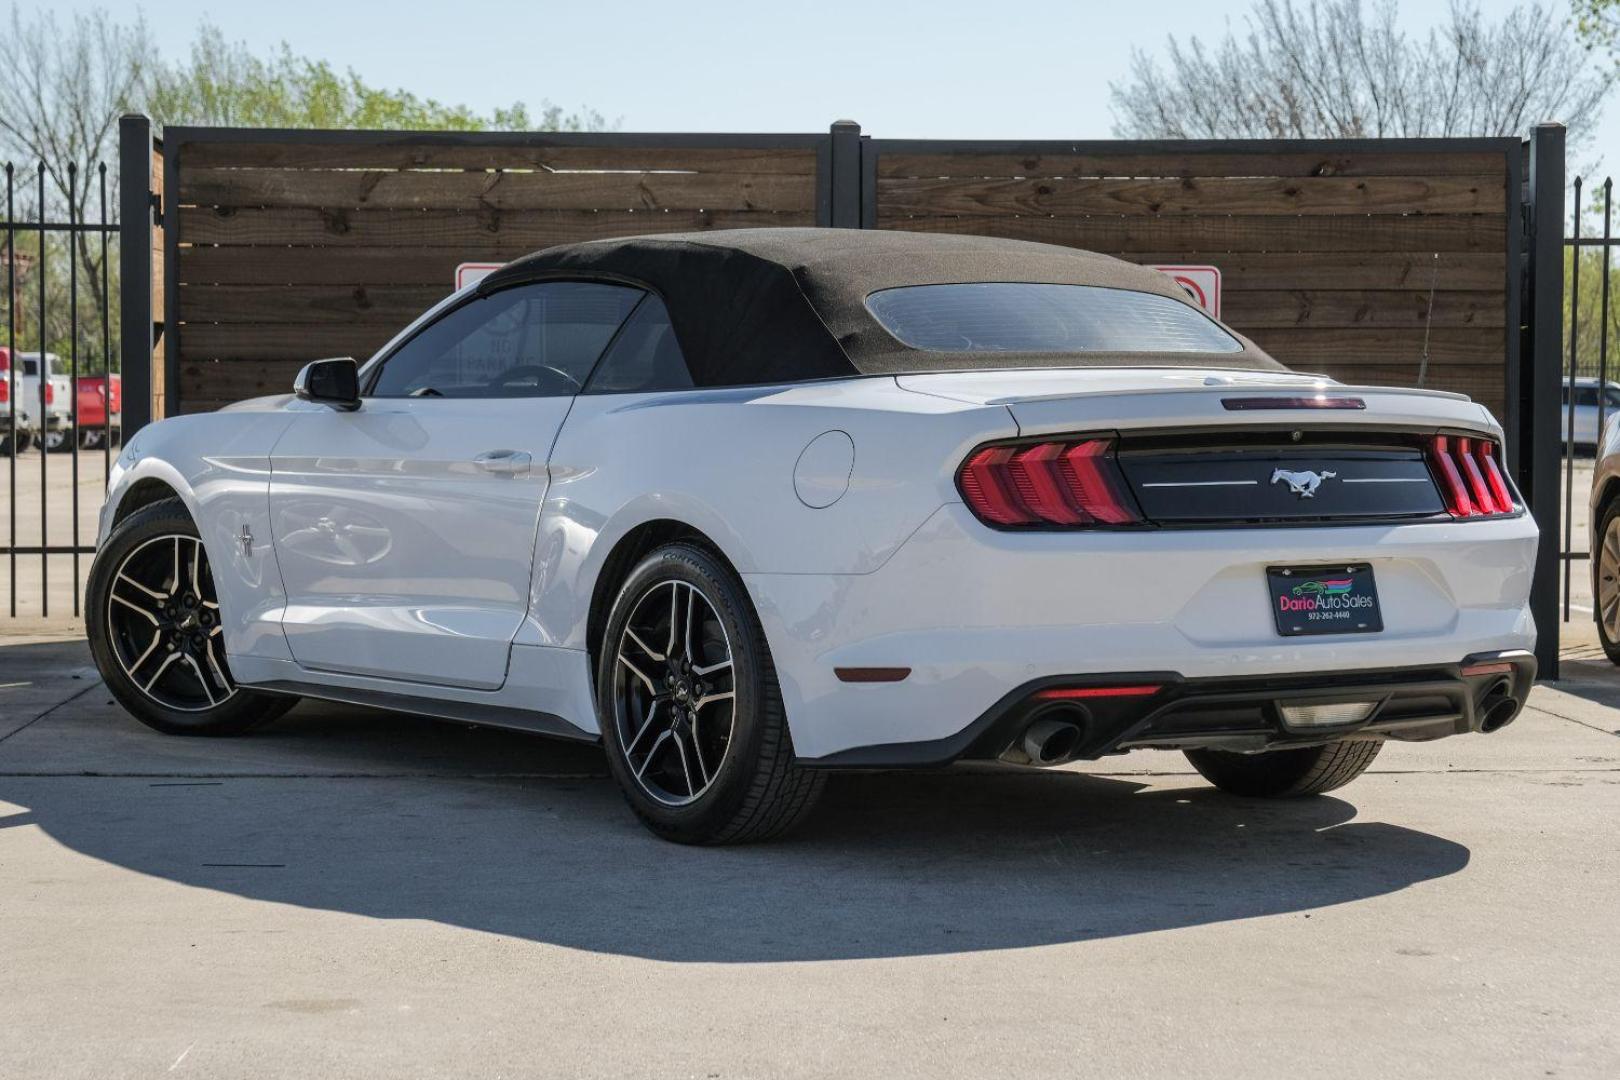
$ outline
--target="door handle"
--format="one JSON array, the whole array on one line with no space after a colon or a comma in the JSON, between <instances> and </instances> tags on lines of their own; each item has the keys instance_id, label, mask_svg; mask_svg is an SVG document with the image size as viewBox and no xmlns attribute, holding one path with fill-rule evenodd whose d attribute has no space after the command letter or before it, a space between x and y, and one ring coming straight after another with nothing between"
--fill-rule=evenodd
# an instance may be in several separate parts
<instances>
[{"instance_id":1,"label":"door handle","mask_svg":"<svg viewBox=\"0 0 1620 1080\"><path fill-rule=\"evenodd\" d=\"M532 456L526 452L502 449L489 451L479 454L472 460L484 472L497 475L514 476L528 476L532 462Z\"/></svg>"}]
</instances>

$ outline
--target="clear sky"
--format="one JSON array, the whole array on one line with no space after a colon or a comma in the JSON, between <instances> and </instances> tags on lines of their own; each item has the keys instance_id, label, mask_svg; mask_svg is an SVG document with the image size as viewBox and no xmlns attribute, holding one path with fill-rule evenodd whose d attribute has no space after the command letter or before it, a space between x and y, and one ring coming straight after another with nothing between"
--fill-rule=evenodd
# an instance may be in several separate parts
<instances>
[{"instance_id":1,"label":"clear sky","mask_svg":"<svg viewBox=\"0 0 1620 1080\"><path fill-rule=\"evenodd\" d=\"M793 3L602 0L570 2L306 0L149 0L139 3L68 1L57 9L104 7L121 18L143 10L166 56L185 53L201 18L209 18L229 36L266 49L285 39L295 51L353 68L371 82L484 109L518 100L592 106L629 131L819 131L836 118L856 119L868 134L885 137L1110 138L1108 83L1125 77L1132 45L1159 52L1168 33L1219 38L1230 24L1240 30L1248 2L1157 0L1152 3L1021 0L1017 3L802 0ZM1616 92L1593 144L1572 168L1601 156L1609 168L1620 168L1620 97ZM1410 30L1420 31L1446 14L1442 0L1407 0L1402 6ZM1508 10L1513 0L1480 0L1487 16Z\"/></svg>"}]
</instances>

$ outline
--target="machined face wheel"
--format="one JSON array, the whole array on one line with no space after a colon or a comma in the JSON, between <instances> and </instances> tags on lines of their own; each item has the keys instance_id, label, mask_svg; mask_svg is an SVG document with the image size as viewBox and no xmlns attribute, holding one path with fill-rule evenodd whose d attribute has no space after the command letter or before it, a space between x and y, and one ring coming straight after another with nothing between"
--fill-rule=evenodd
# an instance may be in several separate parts
<instances>
[{"instance_id":1,"label":"machined face wheel","mask_svg":"<svg viewBox=\"0 0 1620 1080\"><path fill-rule=\"evenodd\" d=\"M1598 555L1597 588L1598 617L1609 642L1620 643L1620 517L1611 517L1602 536Z\"/></svg>"},{"instance_id":2,"label":"machined face wheel","mask_svg":"<svg viewBox=\"0 0 1620 1080\"><path fill-rule=\"evenodd\" d=\"M732 744L736 718L735 675L731 643L713 602L696 586L681 579L655 582L637 599L618 642L613 681L614 721L629 771L642 791L661 804L674 807L695 803L714 784Z\"/></svg>"},{"instance_id":3,"label":"machined face wheel","mask_svg":"<svg viewBox=\"0 0 1620 1080\"><path fill-rule=\"evenodd\" d=\"M108 639L117 662L137 689L165 709L199 713L223 704L237 692L225 666L219 607L205 552L198 537L170 533L146 540L126 556L112 577L106 609Z\"/></svg>"}]
</instances>

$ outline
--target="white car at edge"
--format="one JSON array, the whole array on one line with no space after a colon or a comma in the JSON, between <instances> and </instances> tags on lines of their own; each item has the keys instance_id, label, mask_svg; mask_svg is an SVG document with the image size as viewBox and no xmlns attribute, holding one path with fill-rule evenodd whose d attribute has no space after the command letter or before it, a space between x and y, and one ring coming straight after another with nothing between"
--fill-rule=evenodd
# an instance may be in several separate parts
<instances>
[{"instance_id":1,"label":"white car at edge","mask_svg":"<svg viewBox=\"0 0 1620 1080\"><path fill-rule=\"evenodd\" d=\"M1485 409L1456 394L1337 384L1289 371L1201 311L1164 275L1087 252L1015 241L858 230L766 229L601 241L553 248L513 263L429 310L358 370L348 359L309 364L292 394L164 421L138 434L117 459L86 608L94 655L114 695L142 721L170 733L237 733L277 715L305 695L602 742L631 808L659 835L686 842L733 842L775 836L805 816L831 769L929 766L976 758L1045 765L1148 747L1181 749L1216 786L1247 796L1304 795L1338 787L1363 771L1386 739L1423 740L1502 727L1519 712L1535 675L1529 594L1537 531L1501 466L1501 430Z\"/></svg>"}]
</instances>

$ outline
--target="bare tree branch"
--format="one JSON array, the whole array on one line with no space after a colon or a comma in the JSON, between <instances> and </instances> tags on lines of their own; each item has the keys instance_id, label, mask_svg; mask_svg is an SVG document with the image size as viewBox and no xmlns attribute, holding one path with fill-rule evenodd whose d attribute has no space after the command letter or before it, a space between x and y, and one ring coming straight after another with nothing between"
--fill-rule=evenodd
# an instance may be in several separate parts
<instances>
[{"instance_id":1,"label":"bare tree branch","mask_svg":"<svg viewBox=\"0 0 1620 1080\"><path fill-rule=\"evenodd\" d=\"M1577 37L1573 23L1537 1L1511 10L1493 25L1472 4L1453 2L1447 23L1416 39L1401 29L1395 0L1255 0L1241 37L1230 31L1217 43L1168 38L1164 68L1145 52L1133 52L1128 79L1110 86L1117 136L1136 138L1323 138L1522 135L1537 122L1556 119L1568 126L1570 144L1577 148L1591 137L1616 73L1597 62ZM1612 14L1620 0L1593 0Z\"/></svg>"}]
</instances>

